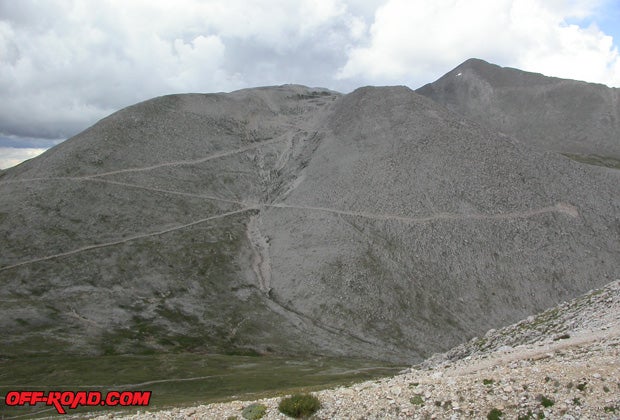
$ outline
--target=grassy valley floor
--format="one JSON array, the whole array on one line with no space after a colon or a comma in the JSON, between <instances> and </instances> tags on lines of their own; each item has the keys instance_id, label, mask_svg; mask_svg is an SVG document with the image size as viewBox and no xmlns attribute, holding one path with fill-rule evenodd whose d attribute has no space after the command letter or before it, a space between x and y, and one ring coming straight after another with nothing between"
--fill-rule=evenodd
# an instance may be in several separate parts
<instances>
[{"instance_id":1,"label":"grassy valley floor","mask_svg":"<svg viewBox=\"0 0 620 420\"><path fill-rule=\"evenodd\" d=\"M243 398L256 398L299 390L314 390L331 386L347 384L396 373L404 367L373 361L351 359L317 358L296 359L271 356L243 356L187 354L121 355L94 357L46 356L0 360L0 394L3 398L10 391L59 391L76 390L99 391L153 391L149 409L163 409L171 406L180 407ZM57 416L54 407L40 406L7 407L3 401L0 405L0 419ZM93 407L84 407L70 410L67 414L79 414L93 411ZM99 408L108 412L129 414L138 410Z\"/></svg>"}]
</instances>

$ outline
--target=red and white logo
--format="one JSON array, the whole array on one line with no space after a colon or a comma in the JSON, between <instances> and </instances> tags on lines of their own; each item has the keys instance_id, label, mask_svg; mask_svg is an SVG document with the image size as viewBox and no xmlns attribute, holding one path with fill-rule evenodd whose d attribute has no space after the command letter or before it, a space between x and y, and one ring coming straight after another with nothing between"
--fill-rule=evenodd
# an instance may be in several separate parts
<instances>
[{"instance_id":1,"label":"red and white logo","mask_svg":"<svg viewBox=\"0 0 620 420\"><path fill-rule=\"evenodd\" d=\"M98 391L51 391L47 392L41 391L10 391L5 396L4 401L7 406L20 406L42 404L50 406L54 406L59 414L66 414L66 409L74 409L80 406L148 406L152 392L150 391L111 391L104 395Z\"/></svg>"}]
</instances>

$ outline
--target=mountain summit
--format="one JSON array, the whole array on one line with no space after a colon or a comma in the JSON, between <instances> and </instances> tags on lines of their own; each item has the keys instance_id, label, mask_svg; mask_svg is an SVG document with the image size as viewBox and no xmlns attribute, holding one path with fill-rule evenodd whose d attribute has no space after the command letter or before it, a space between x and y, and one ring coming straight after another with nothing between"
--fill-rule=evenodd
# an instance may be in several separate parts
<instances>
[{"instance_id":1,"label":"mountain summit","mask_svg":"<svg viewBox=\"0 0 620 420\"><path fill-rule=\"evenodd\" d=\"M544 76L511 68L505 68L477 59L469 59L434 82L421 87L416 92L430 98L454 111L494 129L515 137L527 144L540 150L550 150L579 155L595 155L620 159L620 89L602 85Z\"/></svg>"},{"instance_id":2,"label":"mountain summit","mask_svg":"<svg viewBox=\"0 0 620 420\"><path fill-rule=\"evenodd\" d=\"M365 87L346 95L327 90L288 85L244 90L226 94L194 94L159 97L121 110L47 152L0 175L0 355L52 353L119 353L185 351L240 353L321 354L414 362L501 325L506 325L617 278L619 242L617 173L577 163L558 155L539 152L506 135L473 122L404 87Z\"/></svg>"}]
</instances>

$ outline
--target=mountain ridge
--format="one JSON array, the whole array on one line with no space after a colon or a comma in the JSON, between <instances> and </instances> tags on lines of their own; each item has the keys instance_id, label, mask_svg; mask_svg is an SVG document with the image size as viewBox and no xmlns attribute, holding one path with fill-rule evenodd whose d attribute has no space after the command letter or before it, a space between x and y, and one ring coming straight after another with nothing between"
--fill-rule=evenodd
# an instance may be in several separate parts
<instances>
[{"instance_id":1,"label":"mountain ridge","mask_svg":"<svg viewBox=\"0 0 620 420\"><path fill-rule=\"evenodd\" d=\"M620 159L620 89L581 81L563 79L492 64L480 59L469 59L437 80L419 88L416 92L428 97L454 111L482 124L510 135L540 150L549 150L582 155L600 155Z\"/></svg>"},{"instance_id":2,"label":"mountain ridge","mask_svg":"<svg viewBox=\"0 0 620 420\"><path fill-rule=\"evenodd\" d=\"M588 167L548 152L541 152L460 116L405 87L361 88L345 96L323 89L287 86L241 90L228 94L192 94L155 98L116 113L40 157L6 171L0 180L0 217L2 302L0 355L60 352L99 354L180 351L347 355L411 363L439 350L445 350L492 327L510 323L598 285L617 274L618 227L615 173Z\"/></svg>"}]
</instances>

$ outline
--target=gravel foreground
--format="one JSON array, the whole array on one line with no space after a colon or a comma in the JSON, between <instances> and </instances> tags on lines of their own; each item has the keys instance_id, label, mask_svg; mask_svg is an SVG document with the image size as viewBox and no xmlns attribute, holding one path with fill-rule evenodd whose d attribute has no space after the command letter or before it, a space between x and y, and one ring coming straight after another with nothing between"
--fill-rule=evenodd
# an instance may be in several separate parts
<instances>
[{"instance_id":1,"label":"gravel foreground","mask_svg":"<svg viewBox=\"0 0 620 420\"><path fill-rule=\"evenodd\" d=\"M323 407L312 417L318 419L376 419L393 418L436 419L488 418L493 412L506 419L527 418L568 419L620 419L620 281L616 280L606 287L500 330L491 330L482 338L476 338L446 353L435 355L423 363L393 377L315 392ZM95 419L215 419L242 418L241 410L253 402L263 403L267 408L265 419L287 419L277 409L280 398L268 398L255 401L236 401L154 412L142 412L128 416L103 415Z\"/></svg>"}]
</instances>

